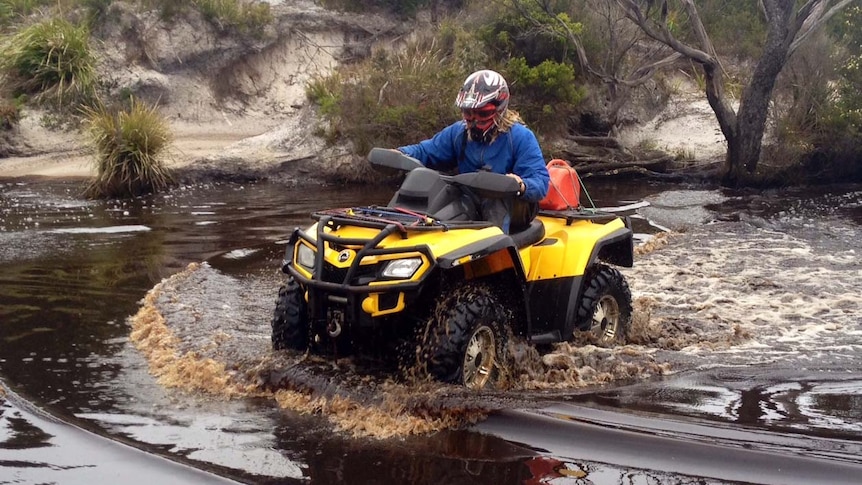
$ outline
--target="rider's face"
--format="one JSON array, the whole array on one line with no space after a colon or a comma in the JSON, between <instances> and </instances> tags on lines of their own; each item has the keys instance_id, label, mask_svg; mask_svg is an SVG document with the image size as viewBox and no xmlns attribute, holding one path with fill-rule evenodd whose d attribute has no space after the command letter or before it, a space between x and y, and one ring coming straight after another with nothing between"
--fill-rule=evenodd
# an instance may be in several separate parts
<instances>
[{"instance_id":1,"label":"rider's face","mask_svg":"<svg viewBox=\"0 0 862 485\"><path fill-rule=\"evenodd\" d=\"M462 109L462 115L469 128L477 128L483 131L486 131L494 125L496 112L496 106L488 105L477 109Z\"/></svg>"}]
</instances>

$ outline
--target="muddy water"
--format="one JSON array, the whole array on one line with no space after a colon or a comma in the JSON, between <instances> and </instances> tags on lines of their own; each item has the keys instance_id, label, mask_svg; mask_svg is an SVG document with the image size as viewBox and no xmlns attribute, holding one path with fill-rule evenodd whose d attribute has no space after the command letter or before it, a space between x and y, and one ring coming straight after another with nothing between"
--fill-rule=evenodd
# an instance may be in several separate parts
<instances>
[{"instance_id":1,"label":"muddy water","mask_svg":"<svg viewBox=\"0 0 862 485\"><path fill-rule=\"evenodd\" d=\"M249 483L505 483L721 483L849 483L860 471L862 363L858 341L860 328L862 190L858 186L779 194L731 194L707 189L633 185L590 186L590 194L601 207L650 201L632 213L640 243L635 268L625 270L635 298L635 323L629 345L615 349L596 348L584 340L540 354L516 341L507 389L478 395L447 386L401 381L346 359L334 362L269 351L268 321L281 276L276 272L286 233L316 207L386 202L390 189L286 188L268 184L191 186L165 195L123 203L81 202L74 183L10 182L0 187L0 374L7 389L0 413L0 477L23 483L91 483L90 477L131 473L143 483L178 465L173 483L202 483L185 465L226 479ZM88 430L145 451L122 459L80 459L79 452L91 440ZM42 410L60 419L65 427L47 425ZM181 464L149 465L161 456Z\"/></svg>"}]
</instances>

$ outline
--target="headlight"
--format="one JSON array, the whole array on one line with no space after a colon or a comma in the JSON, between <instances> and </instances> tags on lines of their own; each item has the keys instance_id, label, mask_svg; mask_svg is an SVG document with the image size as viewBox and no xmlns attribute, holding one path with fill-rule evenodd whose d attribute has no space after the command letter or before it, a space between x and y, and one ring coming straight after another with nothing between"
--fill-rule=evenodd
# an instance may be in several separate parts
<instances>
[{"instance_id":1,"label":"headlight","mask_svg":"<svg viewBox=\"0 0 862 485\"><path fill-rule=\"evenodd\" d=\"M315 263L315 251L308 246L304 244L299 243L297 247L296 258L297 264L310 271L314 269Z\"/></svg>"},{"instance_id":2,"label":"headlight","mask_svg":"<svg viewBox=\"0 0 862 485\"><path fill-rule=\"evenodd\" d=\"M409 279L422 264L422 258L408 258L391 261L387 264L382 272L382 276L385 277L401 279Z\"/></svg>"}]
</instances>

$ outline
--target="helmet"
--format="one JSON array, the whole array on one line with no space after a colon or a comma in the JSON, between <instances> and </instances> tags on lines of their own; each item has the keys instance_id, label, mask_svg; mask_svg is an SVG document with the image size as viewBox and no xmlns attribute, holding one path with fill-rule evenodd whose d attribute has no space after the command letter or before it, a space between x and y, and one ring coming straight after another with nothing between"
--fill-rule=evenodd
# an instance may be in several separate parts
<instances>
[{"instance_id":1,"label":"helmet","mask_svg":"<svg viewBox=\"0 0 862 485\"><path fill-rule=\"evenodd\" d=\"M466 79L456 99L456 105L461 109L466 128L470 139L485 142L491 142L496 135L497 117L507 109L509 98L509 91L505 79L497 72L490 70L481 70L473 73Z\"/></svg>"},{"instance_id":2,"label":"helmet","mask_svg":"<svg viewBox=\"0 0 862 485\"><path fill-rule=\"evenodd\" d=\"M491 104L496 107L496 112L501 113L506 110L509 100L509 91L507 83L501 74L491 70L479 70L469 75L462 86L456 99L456 105L461 109L476 109Z\"/></svg>"}]
</instances>

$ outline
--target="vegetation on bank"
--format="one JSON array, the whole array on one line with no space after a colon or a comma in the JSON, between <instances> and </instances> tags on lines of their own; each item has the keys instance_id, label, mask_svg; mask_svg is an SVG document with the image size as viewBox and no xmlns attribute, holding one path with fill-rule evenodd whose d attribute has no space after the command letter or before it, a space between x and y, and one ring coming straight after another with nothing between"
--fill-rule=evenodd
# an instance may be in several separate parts
<instances>
[{"instance_id":1,"label":"vegetation on bank","mask_svg":"<svg viewBox=\"0 0 862 485\"><path fill-rule=\"evenodd\" d=\"M799 22L784 29L772 16L767 22L757 4L743 0L703 0L692 11L673 1L648 2L589 0L498 0L487 2L468 2L464 8L450 9L451 16L431 32L419 33L404 53L383 55L344 67L327 79L318 80L309 88L309 97L321 106L330 123L325 131L331 139L348 139L360 155L369 145L396 146L425 138L458 117L451 102L462 78L478 67L498 70L509 80L513 93L512 105L537 132L548 157L554 157L554 142L561 134L608 133L625 120L618 113L637 96L673 95L669 71L682 72L699 82L720 110L716 112L730 148L727 158L725 178L728 183L765 185L862 179L859 108L858 7L845 8L847 0L823 1L823 9L791 11L789 20ZM428 75L417 76L405 55L430 56L433 65ZM789 33L798 36L777 44L766 37ZM338 0L343 9L366 3L355 0ZM797 7L783 3L770 6L785 13ZM436 94L420 83L438 83ZM385 95L392 85L400 86L394 97ZM768 128L767 149L761 151L761 141ZM756 68L772 69L769 64L781 66L774 74ZM805 30L823 20L825 28ZM576 87L575 92L554 89L563 86ZM767 47L784 44L784 50ZM428 5L448 5L430 0ZM357 105L356 96L367 98ZM741 99L738 110L731 105ZM436 51L421 48L436 45Z\"/></svg>"},{"instance_id":2,"label":"vegetation on bank","mask_svg":"<svg viewBox=\"0 0 862 485\"><path fill-rule=\"evenodd\" d=\"M12 130L17 124L20 118L20 108L14 101L8 100L0 100L0 130Z\"/></svg>"},{"instance_id":3,"label":"vegetation on bank","mask_svg":"<svg viewBox=\"0 0 862 485\"><path fill-rule=\"evenodd\" d=\"M157 9L165 20L169 20L190 9L195 9L201 12L206 19L224 31L235 29L242 33L256 33L274 20L269 3L253 0L127 0L123 3L135 4L142 10ZM111 4L122 0L0 0L0 27L8 26L18 19L25 18L41 10L52 10L57 15L75 15L82 12L85 20L89 22L97 22L103 19Z\"/></svg>"},{"instance_id":4,"label":"vegetation on bank","mask_svg":"<svg viewBox=\"0 0 862 485\"><path fill-rule=\"evenodd\" d=\"M189 9L196 9L201 12L204 18L222 31L235 31L241 34L259 36L263 29L274 20L269 3L252 0L136 0L144 8L153 8L158 9L165 20L170 20ZM115 0L89 0L110 3Z\"/></svg>"},{"instance_id":5,"label":"vegetation on bank","mask_svg":"<svg viewBox=\"0 0 862 485\"><path fill-rule=\"evenodd\" d=\"M394 52L378 51L372 58L354 65L345 66L330 77L316 79L307 86L308 97L319 105L329 124L319 134L331 141L350 140L357 154L365 154L373 146L396 146L419 141L459 118L453 101L466 73L489 66L505 73L511 85L528 86L523 96L513 97L512 108L530 113L530 126L539 133L558 136L564 134L563 127L555 120L574 112L582 96L581 90L576 86L572 67L552 60L547 60L531 68L522 57L514 57L505 62L487 58L484 42L472 37L462 28L453 23L441 27L439 37L424 37L412 42L402 51Z\"/></svg>"},{"instance_id":6,"label":"vegetation on bank","mask_svg":"<svg viewBox=\"0 0 862 485\"><path fill-rule=\"evenodd\" d=\"M559 140L570 134L608 134L632 116L625 111L636 97L672 97L674 88L669 72L683 72L705 87L717 78L721 93L738 100L744 93L769 32L757 3L744 0L704 0L697 3L699 18L672 2L630 3L645 10L646 19L682 43L696 44L700 40L694 28L700 19L716 56L733 61L713 64L721 69L706 72L636 26L617 0L490 0L482 3L463 0L321 0L326 7L348 10L384 9L406 16L430 10L435 28L411 36L404 49L377 50L369 58L343 65L330 76L315 79L307 87L308 98L318 105L327 123L317 133L333 143L349 141L357 154L364 155L370 146L397 146L423 139L459 117L452 100L466 74L481 67L498 70L509 80L513 93L512 106L537 133L549 159L558 155ZM763 161L748 183L791 183L808 180L811 172L839 181L862 176L862 88L861 62L862 8L852 4L810 38L789 60L769 98L770 136L760 157ZM79 113L93 117L95 106L122 106L121 100L103 99L90 46L90 33L109 17L111 4L122 0L0 0L0 127L14 127L23 103L40 103L87 122ZM252 0L124 0L142 10L156 10L167 23L194 8L221 32L255 36L273 21L268 3ZM129 105L110 114L116 120L134 120ZM132 152L139 152L151 146L145 143ZM105 137L123 144L123 137ZM135 187L160 187L160 182ZM120 170L111 173L152 173Z\"/></svg>"},{"instance_id":7,"label":"vegetation on bank","mask_svg":"<svg viewBox=\"0 0 862 485\"><path fill-rule=\"evenodd\" d=\"M772 168L775 178L786 183L799 183L814 178L841 182L861 179L862 167L862 6L852 6L836 19L820 37L815 39L793 59L782 80L781 93L774 103L776 114L774 135L776 140L766 146L764 157L769 165L778 165L775 161L790 160L798 162L786 167Z\"/></svg>"},{"instance_id":8,"label":"vegetation on bank","mask_svg":"<svg viewBox=\"0 0 862 485\"><path fill-rule=\"evenodd\" d=\"M165 189L173 180L163 161L171 141L171 134L167 123L157 109L138 100L102 100L96 62L91 50L90 28L105 20L112 0L0 0L0 48L0 130L13 130L20 117L20 107L26 103L33 103L50 110L62 125L71 127L84 122L96 151L97 175L84 192L89 197L127 197ZM221 31L238 33L257 37L273 19L268 3L256 1L234 0L135 0L140 9L157 9L162 19L168 22L192 7Z\"/></svg>"},{"instance_id":9,"label":"vegetation on bank","mask_svg":"<svg viewBox=\"0 0 862 485\"><path fill-rule=\"evenodd\" d=\"M514 94L510 107L520 113L527 123L539 136L549 139L567 134L567 126L558 120L575 116L584 97L584 82L577 78L574 66L561 54L559 45L540 47L541 39L534 42L512 42L507 28L516 29L511 16L496 18L491 23L484 17L488 12L472 12L477 18L444 21L434 33L418 36L403 49L396 51L379 50L369 59L343 66L330 76L316 79L307 86L308 98L319 106L329 124L318 133L332 142L347 140L351 142L356 153L362 155L372 146L398 146L419 141L458 119L460 115L454 104L455 95L466 75L475 70L489 68L501 72L508 81ZM555 44L554 39L546 39L548 44ZM533 65L531 59L541 59Z\"/></svg>"}]
</instances>

